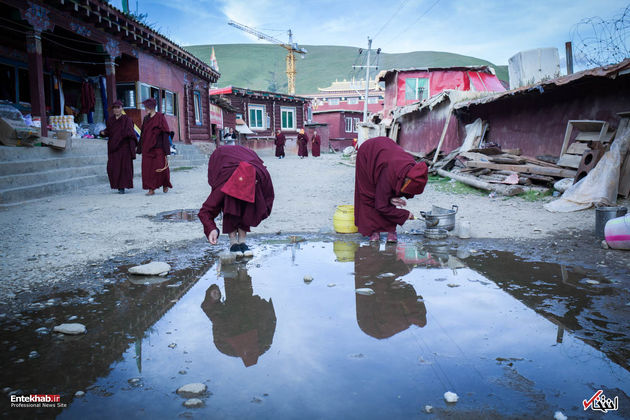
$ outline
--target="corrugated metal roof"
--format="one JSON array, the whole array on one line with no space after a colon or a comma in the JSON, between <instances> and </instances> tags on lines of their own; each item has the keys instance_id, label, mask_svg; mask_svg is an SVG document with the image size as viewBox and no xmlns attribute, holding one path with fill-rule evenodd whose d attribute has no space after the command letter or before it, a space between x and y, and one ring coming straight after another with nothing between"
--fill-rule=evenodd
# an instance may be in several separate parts
<instances>
[{"instance_id":1,"label":"corrugated metal roof","mask_svg":"<svg viewBox=\"0 0 630 420\"><path fill-rule=\"evenodd\" d=\"M493 102L513 96L529 94L542 94L547 90L560 86L569 85L586 79L607 78L615 78L619 76L630 74L630 58L619 63L607 66L599 67L541 82L531 85L494 94L483 98L459 103L455 105L455 109L467 108L468 107Z\"/></svg>"},{"instance_id":2,"label":"corrugated metal roof","mask_svg":"<svg viewBox=\"0 0 630 420\"><path fill-rule=\"evenodd\" d=\"M382 70L377 76L377 81L384 81L387 75L391 73L400 72L423 71L429 71L427 72L436 71L471 71L486 72L491 74L495 74L494 68L486 65L478 65L476 66L464 66L442 67L418 67L414 68L394 69Z\"/></svg>"}]
</instances>

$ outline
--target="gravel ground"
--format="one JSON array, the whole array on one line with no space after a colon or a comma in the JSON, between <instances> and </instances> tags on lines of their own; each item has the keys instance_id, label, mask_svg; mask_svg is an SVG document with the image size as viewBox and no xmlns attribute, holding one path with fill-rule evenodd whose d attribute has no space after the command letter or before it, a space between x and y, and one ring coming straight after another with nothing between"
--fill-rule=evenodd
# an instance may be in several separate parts
<instances>
[{"instance_id":1,"label":"gravel ground","mask_svg":"<svg viewBox=\"0 0 630 420\"><path fill-rule=\"evenodd\" d=\"M159 213L181 209L198 209L210 192L206 176L206 166L193 169L171 173L174 188L166 194L159 192L148 198L139 187L139 178L135 179L136 188L124 196L111 191L108 185L99 185L44 200L0 210L2 243L0 247L0 279L0 304L14 299L16 290L33 290L63 282L80 268L106 261L115 256L131 255L150 249L157 251L204 237L201 223L171 223L155 221ZM354 168L345 164L339 154L301 160L294 155L280 161L268 150L260 152L272 176L276 195L272 215L259 226L251 230L253 234L285 232L306 233L332 233L332 219L337 204L353 204ZM490 197L486 195L462 194L440 191L430 184L422 195L407 202L409 209L416 214L435 205L450 208L454 203L460 207L456 219L471 221L473 238L528 239L553 238L561 232L593 232L595 223L594 209L568 214L552 214L543 209L544 200L529 202L520 198ZM419 228L422 222L407 222L401 231ZM228 238L222 234L219 244L225 247Z\"/></svg>"}]
</instances>

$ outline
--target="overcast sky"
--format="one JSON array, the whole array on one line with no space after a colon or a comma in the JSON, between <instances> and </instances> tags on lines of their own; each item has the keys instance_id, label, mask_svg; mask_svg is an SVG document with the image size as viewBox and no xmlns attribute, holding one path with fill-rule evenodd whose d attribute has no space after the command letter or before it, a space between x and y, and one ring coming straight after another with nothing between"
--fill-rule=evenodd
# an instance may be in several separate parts
<instances>
[{"instance_id":1,"label":"overcast sky","mask_svg":"<svg viewBox=\"0 0 630 420\"><path fill-rule=\"evenodd\" d=\"M583 19L597 16L606 19L616 16L629 4L630 0L484 0L475 2L459 0L362 0L297 0L287 1L265 0L129 0L131 10L148 14L148 21L166 36L181 45L264 42L255 40L243 32L226 24L231 19L257 29L283 41L288 40L286 30L290 28L294 34L294 41L307 45L340 45L366 47L368 35L374 39L373 46L389 53L431 50L456 53L488 60L498 65L507 64L509 58L519 51L542 47L557 47L563 60L566 41L576 40L572 34L575 24ZM121 0L111 0L114 6L121 7Z\"/></svg>"}]
</instances>

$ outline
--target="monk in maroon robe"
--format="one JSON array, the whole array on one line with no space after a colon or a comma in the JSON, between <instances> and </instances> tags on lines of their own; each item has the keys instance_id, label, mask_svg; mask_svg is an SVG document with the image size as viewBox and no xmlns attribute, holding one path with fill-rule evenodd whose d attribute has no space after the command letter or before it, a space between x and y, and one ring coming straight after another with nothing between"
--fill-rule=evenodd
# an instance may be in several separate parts
<instances>
[{"instance_id":1,"label":"monk in maroon robe","mask_svg":"<svg viewBox=\"0 0 630 420\"><path fill-rule=\"evenodd\" d=\"M168 165L167 155L170 154L170 144L168 137L170 130L164 115L160 112L156 112L156 99L150 98L142 102L148 112L143 121L141 132L140 144L138 148L142 155L142 175L143 189L149 190L146 195L153 195L158 187L162 187L164 193L168 192L168 189L173 187L170 182L170 173Z\"/></svg>"},{"instance_id":2,"label":"monk in maroon robe","mask_svg":"<svg viewBox=\"0 0 630 420\"><path fill-rule=\"evenodd\" d=\"M354 207L355 223L360 233L370 237L370 241L380 241L380 232L387 232L387 242L397 242L396 227L415 217L408 211L398 208L407 205L402 197L409 198L422 193L427 181L428 168L424 162L416 163L413 156L409 154L401 147L388 137L376 137L366 141L359 147L356 162L355 189L355 203Z\"/></svg>"},{"instance_id":3,"label":"monk in maroon robe","mask_svg":"<svg viewBox=\"0 0 630 420\"><path fill-rule=\"evenodd\" d=\"M320 155L321 138L317 132L318 131L314 130L312 140L311 139L312 145L311 151L313 157L319 157Z\"/></svg>"},{"instance_id":4,"label":"monk in maroon robe","mask_svg":"<svg viewBox=\"0 0 630 420\"><path fill-rule=\"evenodd\" d=\"M284 148L286 141L286 139L284 135L281 131L282 130L277 130L276 136L274 142L274 143L276 147L275 152L275 156L281 159L285 157L285 153Z\"/></svg>"},{"instance_id":5,"label":"monk in maroon robe","mask_svg":"<svg viewBox=\"0 0 630 420\"><path fill-rule=\"evenodd\" d=\"M125 188L133 188L133 161L136 157L137 140L132 120L128 116L123 114L122 102L118 100L113 103L113 115L109 117L106 123L106 129L99 134L104 137L108 137L108 153L107 172L111 189L118 189L118 193L125 194Z\"/></svg>"},{"instance_id":6,"label":"monk in maroon robe","mask_svg":"<svg viewBox=\"0 0 630 420\"><path fill-rule=\"evenodd\" d=\"M308 157L308 151L307 147L308 141L309 140L303 129L301 129L297 137L298 152L298 156L301 158Z\"/></svg>"},{"instance_id":7,"label":"monk in maroon robe","mask_svg":"<svg viewBox=\"0 0 630 420\"><path fill-rule=\"evenodd\" d=\"M252 226L256 226L270 215L274 199L274 192L271 177L263 162L254 151L239 145L225 145L216 149L211 156L208 165L208 182L212 189L211 193L197 215L204 227L204 232L210 243L214 245L218 242L219 231L214 221L219 214L223 213L222 231L230 236L230 252L243 253L250 250L245 243L247 234Z\"/></svg>"}]
</instances>

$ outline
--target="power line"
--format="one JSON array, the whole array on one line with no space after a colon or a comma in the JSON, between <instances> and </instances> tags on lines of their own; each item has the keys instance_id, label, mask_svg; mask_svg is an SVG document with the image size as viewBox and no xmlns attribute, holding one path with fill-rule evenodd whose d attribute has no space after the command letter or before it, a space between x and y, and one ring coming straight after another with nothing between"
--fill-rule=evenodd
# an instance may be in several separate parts
<instances>
[{"instance_id":1,"label":"power line","mask_svg":"<svg viewBox=\"0 0 630 420\"><path fill-rule=\"evenodd\" d=\"M409 0L402 0L399 5L398 7L390 17L382 26L373 37L373 39L377 37L382 31L391 21L402 9L407 1Z\"/></svg>"},{"instance_id":2,"label":"power line","mask_svg":"<svg viewBox=\"0 0 630 420\"><path fill-rule=\"evenodd\" d=\"M387 42L385 43L388 44L394 40L401 34L407 31L414 25L423 17L427 15L433 8L435 6L440 2L440 0L436 0L431 6L414 21L409 25L401 31L399 32Z\"/></svg>"}]
</instances>

